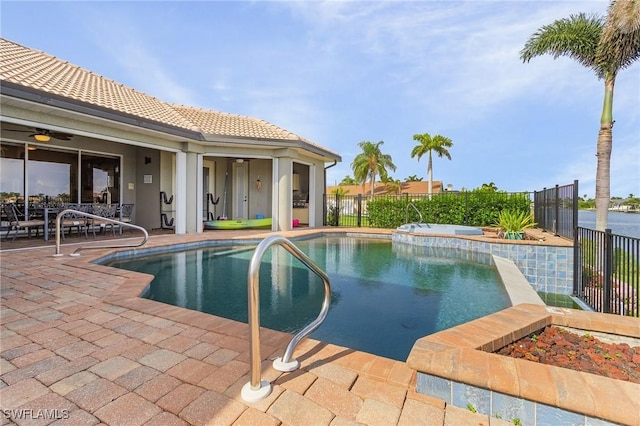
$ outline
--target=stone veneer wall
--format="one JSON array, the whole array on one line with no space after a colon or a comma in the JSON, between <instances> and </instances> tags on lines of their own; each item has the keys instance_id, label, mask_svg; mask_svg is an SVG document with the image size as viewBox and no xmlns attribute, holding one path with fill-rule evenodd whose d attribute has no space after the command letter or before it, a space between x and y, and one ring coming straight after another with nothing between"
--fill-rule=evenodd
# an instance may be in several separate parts
<instances>
[{"instance_id":1,"label":"stone veneer wall","mask_svg":"<svg viewBox=\"0 0 640 426\"><path fill-rule=\"evenodd\" d=\"M445 248L475 252L486 253L506 258L513 261L534 289L538 292L569 295L573 293L573 247L563 247L544 245L501 242L491 242L468 239L457 237L428 236L399 232L394 232L392 236L393 244L397 243L436 248Z\"/></svg>"},{"instance_id":2,"label":"stone veneer wall","mask_svg":"<svg viewBox=\"0 0 640 426\"><path fill-rule=\"evenodd\" d=\"M583 414L573 412L539 402L531 401L517 396L513 396L490 390L424 373L418 372L417 376L416 389L419 393L441 399L448 404L458 407L472 409L480 413L512 422L516 419L520 420L521 424L532 425L561 425L612 426L616 424Z\"/></svg>"}]
</instances>

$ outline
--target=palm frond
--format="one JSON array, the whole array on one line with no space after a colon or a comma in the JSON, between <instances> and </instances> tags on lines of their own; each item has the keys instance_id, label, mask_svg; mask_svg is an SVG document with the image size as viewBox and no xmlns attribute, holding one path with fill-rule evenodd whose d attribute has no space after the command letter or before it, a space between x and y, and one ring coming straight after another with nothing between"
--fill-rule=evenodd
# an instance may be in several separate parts
<instances>
[{"instance_id":1,"label":"palm frond","mask_svg":"<svg viewBox=\"0 0 640 426\"><path fill-rule=\"evenodd\" d=\"M620 70L628 67L640 58L640 0L618 0L611 3L600 41L596 53L596 61L600 69L610 74L615 75Z\"/></svg>"},{"instance_id":2,"label":"palm frond","mask_svg":"<svg viewBox=\"0 0 640 426\"><path fill-rule=\"evenodd\" d=\"M629 33L640 30L640 0L612 0L609 6L606 25L608 27L612 27L623 33Z\"/></svg>"},{"instance_id":3,"label":"palm frond","mask_svg":"<svg viewBox=\"0 0 640 426\"><path fill-rule=\"evenodd\" d=\"M529 62L533 57L550 54L556 59L561 56L567 56L577 61L581 64L597 71L596 53L603 27L603 19L597 16L582 13L558 20L553 23L542 27L529 38L520 53L523 62Z\"/></svg>"}]
</instances>

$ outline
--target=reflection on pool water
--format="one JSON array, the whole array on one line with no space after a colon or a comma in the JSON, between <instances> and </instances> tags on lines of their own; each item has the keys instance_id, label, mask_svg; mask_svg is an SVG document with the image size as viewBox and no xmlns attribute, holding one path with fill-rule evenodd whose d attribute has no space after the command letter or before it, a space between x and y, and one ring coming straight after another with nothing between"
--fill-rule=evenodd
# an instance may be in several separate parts
<instances>
[{"instance_id":1,"label":"reflection on pool water","mask_svg":"<svg viewBox=\"0 0 640 426\"><path fill-rule=\"evenodd\" d=\"M581 310L582 308L578 302L570 295L548 293L542 292L538 292L539 295L546 305L558 307L577 309Z\"/></svg>"},{"instance_id":2,"label":"reflection on pool water","mask_svg":"<svg viewBox=\"0 0 640 426\"><path fill-rule=\"evenodd\" d=\"M319 340L399 360L405 360L416 339L511 306L509 299L489 255L474 253L471 261L465 252L442 249L410 249L402 244L392 244L389 240L345 237L324 237L293 242L328 274L332 288L332 305L325 322L310 336ZM218 246L209 248L160 254L144 257L110 261L109 266L153 274L155 278L143 297L240 321L247 322L247 275L249 262L255 246ZM261 326L288 332L298 332L318 315L323 297L323 286L320 279L281 247L276 246L267 251L260 268L260 306Z\"/></svg>"}]
</instances>

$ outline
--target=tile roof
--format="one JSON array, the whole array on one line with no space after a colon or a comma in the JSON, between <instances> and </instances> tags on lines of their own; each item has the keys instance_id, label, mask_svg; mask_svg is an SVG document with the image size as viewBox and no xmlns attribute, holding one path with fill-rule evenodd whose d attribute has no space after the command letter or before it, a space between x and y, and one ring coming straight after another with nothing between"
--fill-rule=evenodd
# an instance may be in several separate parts
<instances>
[{"instance_id":1,"label":"tile roof","mask_svg":"<svg viewBox=\"0 0 640 426\"><path fill-rule=\"evenodd\" d=\"M4 39L0 39L0 79L34 89L116 111L190 130L198 130L195 126L162 101L109 79L40 51L28 48Z\"/></svg>"},{"instance_id":2,"label":"tile roof","mask_svg":"<svg viewBox=\"0 0 640 426\"><path fill-rule=\"evenodd\" d=\"M166 125L201 133L206 140L216 136L224 136L257 139L297 141L320 148L325 151L338 157L335 153L295 134L265 121L251 117L168 103L43 52L29 48L0 37L0 80L70 99Z\"/></svg>"},{"instance_id":3,"label":"tile roof","mask_svg":"<svg viewBox=\"0 0 640 426\"><path fill-rule=\"evenodd\" d=\"M302 140L300 137L284 129L278 127L263 120L245 116L181 105L172 105L172 108L187 120L199 128L203 133L215 135L230 136L241 136L266 139Z\"/></svg>"}]
</instances>

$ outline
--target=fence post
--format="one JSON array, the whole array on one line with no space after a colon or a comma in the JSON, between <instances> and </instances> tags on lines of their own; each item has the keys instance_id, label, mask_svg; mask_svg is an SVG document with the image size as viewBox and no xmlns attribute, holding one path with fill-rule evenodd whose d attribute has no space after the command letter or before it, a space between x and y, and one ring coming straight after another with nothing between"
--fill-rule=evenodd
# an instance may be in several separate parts
<instances>
[{"instance_id":1,"label":"fence post","mask_svg":"<svg viewBox=\"0 0 640 426\"><path fill-rule=\"evenodd\" d=\"M537 191L534 190L533 193L533 199L534 209L533 207L534 213L534 221L538 224L540 224L538 209L539 208L538 204Z\"/></svg>"},{"instance_id":2,"label":"fence post","mask_svg":"<svg viewBox=\"0 0 640 426\"><path fill-rule=\"evenodd\" d=\"M572 231L575 236L579 222L579 217L578 213L579 209L578 207L579 201L578 202L579 193L579 189L578 180L574 180L573 189L573 216Z\"/></svg>"},{"instance_id":3,"label":"fence post","mask_svg":"<svg viewBox=\"0 0 640 426\"><path fill-rule=\"evenodd\" d=\"M604 280L603 287L603 313L612 313L611 305L612 279L613 270L612 266L613 260L613 238L611 229L605 229L604 242L605 255L603 269Z\"/></svg>"},{"instance_id":4,"label":"fence post","mask_svg":"<svg viewBox=\"0 0 640 426\"><path fill-rule=\"evenodd\" d=\"M542 217L544 225L543 229L548 230L549 230L549 225L547 221L547 213L548 209L547 200L547 192L548 192L546 187L544 187L542 191L543 195L542 198L542 202L544 207L544 211Z\"/></svg>"},{"instance_id":5,"label":"fence post","mask_svg":"<svg viewBox=\"0 0 640 426\"><path fill-rule=\"evenodd\" d=\"M327 203L328 199L327 198L327 193L323 194L323 226L327 226Z\"/></svg>"},{"instance_id":6,"label":"fence post","mask_svg":"<svg viewBox=\"0 0 640 426\"><path fill-rule=\"evenodd\" d=\"M467 192L464 193L465 197L465 201L464 199L465 205L464 209L465 213L464 225L467 226L469 225L469 209L468 205L469 193Z\"/></svg>"},{"instance_id":7,"label":"fence post","mask_svg":"<svg viewBox=\"0 0 640 426\"><path fill-rule=\"evenodd\" d=\"M559 185L557 184L555 185L554 204L554 220L553 229L554 235L558 236L558 223L560 215L560 208Z\"/></svg>"},{"instance_id":8,"label":"fence post","mask_svg":"<svg viewBox=\"0 0 640 426\"><path fill-rule=\"evenodd\" d=\"M362 209L362 194L358 193L360 194L357 194L357 227L361 227Z\"/></svg>"},{"instance_id":9,"label":"fence post","mask_svg":"<svg viewBox=\"0 0 640 426\"><path fill-rule=\"evenodd\" d=\"M578 231L578 227L574 225L574 233L573 237L574 241L573 262L573 296L581 296L581 290L583 285L582 280L582 256L581 258L582 251L580 245L580 240Z\"/></svg>"}]
</instances>

